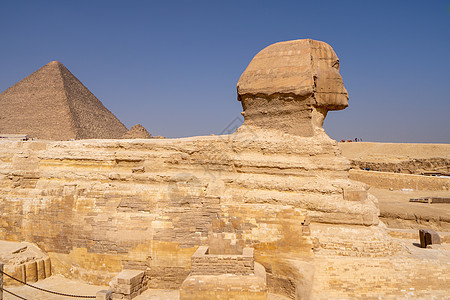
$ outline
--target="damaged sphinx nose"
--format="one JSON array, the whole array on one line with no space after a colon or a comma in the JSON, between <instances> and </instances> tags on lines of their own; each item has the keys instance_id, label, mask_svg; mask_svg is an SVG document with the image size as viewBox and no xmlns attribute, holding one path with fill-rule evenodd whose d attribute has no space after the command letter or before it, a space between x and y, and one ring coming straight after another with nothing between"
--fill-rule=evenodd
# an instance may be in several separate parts
<instances>
[{"instance_id":1,"label":"damaged sphinx nose","mask_svg":"<svg viewBox=\"0 0 450 300\"><path fill-rule=\"evenodd\" d=\"M342 78L339 73L339 60L331 47L323 42L307 39L276 43L269 46L258 53L252 60L240 78L237 86L238 100L242 102L245 125L275 129L290 134L301 136L313 136L319 131L323 131L323 121L329 110L340 110L348 107L348 93L344 86Z\"/></svg>"}]
</instances>

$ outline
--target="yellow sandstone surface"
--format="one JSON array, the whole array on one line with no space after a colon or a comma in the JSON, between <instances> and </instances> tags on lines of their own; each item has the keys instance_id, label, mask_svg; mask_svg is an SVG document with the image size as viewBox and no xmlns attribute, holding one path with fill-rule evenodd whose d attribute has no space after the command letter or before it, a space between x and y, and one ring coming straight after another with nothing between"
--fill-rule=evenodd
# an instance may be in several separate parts
<instances>
[{"instance_id":1,"label":"yellow sandstone surface","mask_svg":"<svg viewBox=\"0 0 450 300\"><path fill-rule=\"evenodd\" d=\"M314 224L346 224L371 232L371 241L376 235L380 250L360 251L362 255L384 255L392 243L382 235L383 229L378 224L376 205L360 185L348 180L348 162L340 156L336 142L321 134L313 138L292 136L274 131L252 131L223 136L200 137L171 140L91 140L64 142L0 142L1 180L1 220L0 239L34 242L51 256L55 272L97 283L104 283L124 268L148 268L151 283L156 287L176 288L189 273L191 257L199 245L208 245L218 253L235 253L247 246L255 247L255 256L269 271L274 280L287 280L286 258L311 259L315 240L324 241L322 248L336 253L343 241L330 238L341 233L339 229L331 234ZM344 190L361 190L354 196L344 200ZM362 243L373 243L364 236L351 238Z\"/></svg>"}]
</instances>

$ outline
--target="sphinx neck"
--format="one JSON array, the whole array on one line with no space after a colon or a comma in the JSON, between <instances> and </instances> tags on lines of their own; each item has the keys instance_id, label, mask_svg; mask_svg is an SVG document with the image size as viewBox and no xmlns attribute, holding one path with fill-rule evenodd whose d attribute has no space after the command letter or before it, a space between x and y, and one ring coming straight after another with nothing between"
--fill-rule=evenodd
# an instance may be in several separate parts
<instances>
[{"instance_id":1,"label":"sphinx neck","mask_svg":"<svg viewBox=\"0 0 450 300\"><path fill-rule=\"evenodd\" d=\"M245 120L244 125L254 126L263 129L274 130L278 130L288 134L299 136L308 137L315 136L319 132L323 133L323 123L327 113L326 109L316 106L316 101L313 96L302 97L295 95L278 94L276 95L244 95L239 98L241 102L244 110L242 114Z\"/></svg>"}]
</instances>

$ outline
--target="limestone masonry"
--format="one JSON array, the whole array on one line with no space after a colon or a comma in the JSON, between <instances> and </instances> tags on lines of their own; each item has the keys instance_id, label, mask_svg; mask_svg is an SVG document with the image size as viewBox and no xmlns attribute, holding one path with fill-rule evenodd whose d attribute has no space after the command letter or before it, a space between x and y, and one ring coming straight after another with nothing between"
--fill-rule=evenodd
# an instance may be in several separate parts
<instances>
[{"instance_id":1,"label":"limestone masonry","mask_svg":"<svg viewBox=\"0 0 450 300\"><path fill-rule=\"evenodd\" d=\"M201 276L224 276L230 278L229 274L211 274L211 270L231 270L243 277L233 277L228 296L260 299L269 292L295 299L365 298L376 297L422 297L447 295L450 284L450 262L448 250L413 248L390 236L384 224L379 221L378 200L369 193L367 184L349 180L350 162L342 156L338 143L327 136L321 125L328 111L347 107L348 96L339 73L339 60L329 44L312 40L298 40L274 44L262 50L250 63L238 82L238 97L243 107L244 123L234 134L174 139L44 141L0 141L0 240L33 242L50 256L53 273L104 285L123 270L136 270L125 275L133 279L116 288L138 294L145 288L179 289L183 283L182 296L189 300L202 293L214 296L214 277L208 277L207 285ZM252 277L255 285L245 285L244 277ZM117 129L121 137L127 130ZM199 247L207 252L195 254Z\"/></svg>"},{"instance_id":2,"label":"limestone masonry","mask_svg":"<svg viewBox=\"0 0 450 300\"><path fill-rule=\"evenodd\" d=\"M373 171L390 172L408 174L416 174L416 175L437 173L450 174L450 144L421 144L391 143L380 143L354 142L352 143L340 143L344 156L350 160L352 168L357 169L364 169L368 168Z\"/></svg>"}]
</instances>

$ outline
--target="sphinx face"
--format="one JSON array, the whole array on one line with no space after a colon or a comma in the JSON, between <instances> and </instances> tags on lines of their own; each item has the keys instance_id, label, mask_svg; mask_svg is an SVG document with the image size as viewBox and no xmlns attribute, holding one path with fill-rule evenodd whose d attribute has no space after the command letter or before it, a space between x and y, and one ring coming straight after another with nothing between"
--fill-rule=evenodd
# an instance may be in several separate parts
<instances>
[{"instance_id":1,"label":"sphinx face","mask_svg":"<svg viewBox=\"0 0 450 300\"><path fill-rule=\"evenodd\" d=\"M314 78L315 86L315 97L317 102L317 106L329 110L340 110L346 108L348 105L348 93L344 86L342 77L339 73L339 60L332 48L324 42L312 41L312 47L311 51L315 72Z\"/></svg>"}]
</instances>

